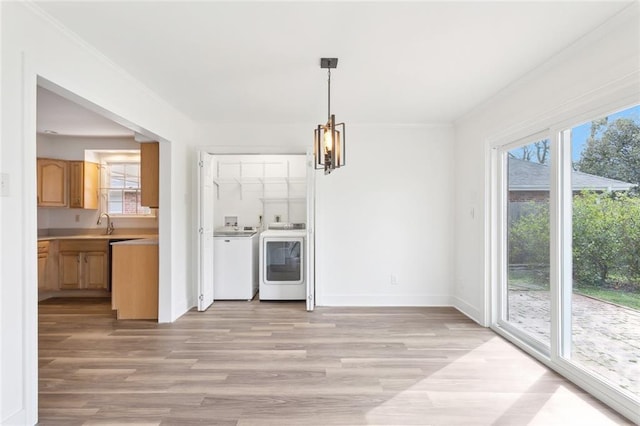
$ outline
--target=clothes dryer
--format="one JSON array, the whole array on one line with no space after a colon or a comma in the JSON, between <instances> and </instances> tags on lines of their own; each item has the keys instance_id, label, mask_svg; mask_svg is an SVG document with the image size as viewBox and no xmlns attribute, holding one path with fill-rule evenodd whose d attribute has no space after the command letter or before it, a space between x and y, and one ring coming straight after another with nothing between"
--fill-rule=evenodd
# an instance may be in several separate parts
<instances>
[{"instance_id":1,"label":"clothes dryer","mask_svg":"<svg viewBox=\"0 0 640 426\"><path fill-rule=\"evenodd\" d=\"M279 229L275 230L271 229L260 233L259 259L260 263L259 272L259 300L306 300L306 257L305 248L306 230Z\"/></svg>"}]
</instances>

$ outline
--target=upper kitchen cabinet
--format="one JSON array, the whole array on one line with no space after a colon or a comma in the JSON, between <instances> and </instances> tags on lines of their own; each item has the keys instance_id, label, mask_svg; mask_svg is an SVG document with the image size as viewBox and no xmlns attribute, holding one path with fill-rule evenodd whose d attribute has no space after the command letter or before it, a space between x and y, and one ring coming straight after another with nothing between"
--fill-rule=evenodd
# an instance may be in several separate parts
<instances>
[{"instance_id":1,"label":"upper kitchen cabinet","mask_svg":"<svg viewBox=\"0 0 640 426\"><path fill-rule=\"evenodd\" d=\"M43 207L63 207L67 206L67 162L63 160L40 158L37 161L37 205Z\"/></svg>"},{"instance_id":2,"label":"upper kitchen cabinet","mask_svg":"<svg viewBox=\"0 0 640 426\"><path fill-rule=\"evenodd\" d=\"M99 165L95 163L80 161L69 161L69 193L70 191L69 207L73 208L94 209L99 209Z\"/></svg>"},{"instance_id":3,"label":"upper kitchen cabinet","mask_svg":"<svg viewBox=\"0 0 640 426\"><path fill-rule=\"evenodd\" d=\"M141 167L140 185L141 189L141 205L146 207L159 208L159 142L140 143Z\"/></svg>"}]
</instances>

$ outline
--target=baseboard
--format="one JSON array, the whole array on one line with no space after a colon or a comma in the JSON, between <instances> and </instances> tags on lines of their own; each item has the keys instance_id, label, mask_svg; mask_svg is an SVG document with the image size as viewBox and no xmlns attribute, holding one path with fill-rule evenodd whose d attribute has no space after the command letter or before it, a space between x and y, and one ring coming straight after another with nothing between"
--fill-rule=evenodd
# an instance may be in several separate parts
<instances>
[{"instance_id":1,"label":"baseboard","mask_svg":"<svg viewBox=\"0 0 640 426\"><path fill-rule=\"evenodd\" d=\"M483 325L483 319L482 321L483 316L480 311L473 306L467 302L455 296L452 297L453 302L453 306L463 314L479 324L479 325Z\"/></svg>"},{"instance_id":2,"label":"baseboard","mask_svg":"<svg viewBox=\"0 0 640 426\"><path fill-rule=\"evenodd\" d=\"M29 424L35 424L35 422L30 422L27 418L27 414L25 409L22 409L17 412L9 417L5 419L0 419L0 424L4 426L16 426L20 425L21 426Z\"/></svg>"},{"instance_id":3,"label":"baseboard","mask_svg":"<svg viewBox=\"0 0 640 426\"><path fill-rule=\"evenodd\" d=\"M380 307L399 307L422 306L453 306L451 297L447 295L440 296L426 295L324 295L317 302L317 306L330 306L334 307L347 306Z\"/></svg>"},{"instance_id":4,"label":"baseboard","mask_svg":"<svg viewBox=\"0 0 640 426\"><path fill-rule=\"evenodd\" d=\"M38 296L38 302L52 298L73 297L94 297L111 298L111 292L104 290L95 290L80 289L76 290L66 290L44 291L39 291Z\"/></svg>"},{"instance_id":5,"label":"baseboard","mask_svg":"<svg viewBox=\"0 0 640 426\"><path fill-rule=\"evenodd\" d=\"M173 304L172 309L172 313L171 322L175 321L191 309L197 307L197 303L192 303L185 299L177 301Z\"/></svg>"}]
</instances>

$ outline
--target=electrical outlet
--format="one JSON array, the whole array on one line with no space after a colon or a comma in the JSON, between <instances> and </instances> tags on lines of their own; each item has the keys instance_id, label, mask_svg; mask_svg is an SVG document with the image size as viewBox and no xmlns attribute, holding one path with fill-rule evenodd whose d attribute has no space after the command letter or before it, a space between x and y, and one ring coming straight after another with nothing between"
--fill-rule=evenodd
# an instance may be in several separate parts
<instances>
[{"instance_id":1,"label":"electrical outlet","mask_svg":"<svg viewBox=\"0 0 640 426\"><path fill-rule=\"evenodd\" d=\"M75 216L75 220L76 224L78 222L80 222L80 216L81 215L77 214Z\"/></svg>"}]
</instances>

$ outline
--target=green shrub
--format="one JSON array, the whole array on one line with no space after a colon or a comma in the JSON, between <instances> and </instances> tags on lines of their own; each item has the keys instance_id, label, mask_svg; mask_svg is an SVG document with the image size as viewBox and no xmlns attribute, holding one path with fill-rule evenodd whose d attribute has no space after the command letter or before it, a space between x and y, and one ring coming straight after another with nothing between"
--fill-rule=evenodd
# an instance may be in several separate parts
<instances>
[{"instance_id":1,"label":"green shrub","mask_svg":"<svg viewBox=\"0 0 640 426\"><path fill-rule=\"evenodd\" d=\"M510 220L510 229L508 242L509 264L525 264L529 265L536 264L549 265L549 214L548 203L542 203L530 201L525 203L518 203L517 218ZM514 216L513 212L509 213Z\"/></svg>"},{"instance_id":2,"label":"green shrub","mask_svg":"<svg viewBox=\"0 0 640 426\"><path fill-rule=\"evenodd\" d=\"M640 197L629 196L625 193L597 193L585 191L573 197L573 274L578 284L593 285L624 284L640 289ZM550 257L549 244L549 208L548 203L529 202L511 206L509 228L508 251L510 264L548 265Z\"/></svg>"},{"instance_id":3,"label":"green shrub","mask_svg":"<svg viewBox=\"0 0 640 426\"><path fill-rule=\"evenodd\" d=\"M614 274L618 280L629 282L637 281L640 276L639 260L640 252L640 198L630 197L626 194L606 193L598 194L584 191L573 199L573 265L574 277L580 282L599 285L607 284L608 278Z\"/></svg>"}]
</instances>

